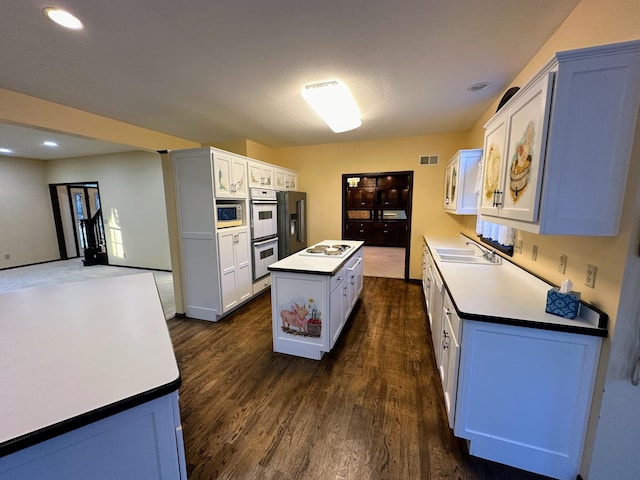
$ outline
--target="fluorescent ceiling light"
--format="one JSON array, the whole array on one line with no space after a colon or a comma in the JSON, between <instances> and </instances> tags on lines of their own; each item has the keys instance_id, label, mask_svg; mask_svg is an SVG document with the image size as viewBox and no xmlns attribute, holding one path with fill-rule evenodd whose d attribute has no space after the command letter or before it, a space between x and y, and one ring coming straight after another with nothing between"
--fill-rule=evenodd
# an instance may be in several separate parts
<instances>
[{"instance_id":1,"label":"fluorescent ceiling light","mask_svg":"<svg viewBox=\"0 0 640 480\"><path fill-rule=\"evenodd\" d=\"M67 11L56 8L50 7L46 7L43 11L46 16L56 23L67 28L72 29L82 29L83 25L81 21L76 17Z\"/></svg>"},{"instance_id":2,"label":"fluorescent ceiling light","mask_svg":"<svg viewBox=\"0 0 640 480\"><path fill-rule=\"evenodd\" d=\"M355 129L361 125L360 114L359 110L349 90L345 84L338 81L334 80L325 82L307 85L302 89L301 93L303 97L315 111L335 133L339 133Z\"/></svg>"},{"instance_id":3,"label":"fluorescent ceiling light","mask_svg":"<svg viewBox=\"0 0 640 480\"><path fill-rule=\"evenodd\" d=\"M56 147L60 146L54 141L45 141L44 140L43 145L51 147Z\"/></svg>"}]
</instances>

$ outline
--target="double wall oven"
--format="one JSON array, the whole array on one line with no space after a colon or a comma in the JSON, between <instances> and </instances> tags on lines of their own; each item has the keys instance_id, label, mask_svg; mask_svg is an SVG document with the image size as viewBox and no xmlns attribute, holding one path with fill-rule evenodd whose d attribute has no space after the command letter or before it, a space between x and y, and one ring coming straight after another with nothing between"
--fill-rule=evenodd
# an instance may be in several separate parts
<instances>
[{"instance_id":1,"label":"double wall oven","mask_svg":"<svg viewBox=\"0 0 640 480\"><path fill-rule=\"evenodd\" d=\"M251 212L251 228L252 252L254 283L269 274L268 266L278 260L278 243L277 202L276 191L264 189L255 188L250 190Z\"/></svg>"}]
</instances>

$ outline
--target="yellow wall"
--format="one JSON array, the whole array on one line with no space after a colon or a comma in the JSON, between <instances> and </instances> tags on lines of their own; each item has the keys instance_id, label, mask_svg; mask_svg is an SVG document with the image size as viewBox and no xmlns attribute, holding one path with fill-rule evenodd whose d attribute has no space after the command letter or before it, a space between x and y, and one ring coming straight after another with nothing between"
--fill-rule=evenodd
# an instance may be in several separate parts
<instances>
[{"instance_id":1,"label":"yellow wall","mask_svg":"<svg viewBox=\"0 0 640 480\"><path fill-rule=\"evenodd\" d=\"M192 148L197 148L201 144L187 140L104 117L80 110L0 88L0 121L20 125L48 130L130 146L133 150L137 149L155 152L159 150L166 150Z\"/></svg>"},{"instance_id":2,"label":"yellow wall","mask_svg":"<svg viewBox=\"0 0 640 480\"><path fill-rule=\"evenodd\" d=\"M246 155L247 157L259 160L270 163L274 163L273 158L272 149L251 140L247 140Z\"/></svg>"},{"instance_id":3,"label":"yellow wall","mask_svg":"<svg viewBox=\"0 0 640 480\"><path fill-rule=\"evenodd\" d=\"M410 266L410 277L417 280L421 275L421 248L423 235L454 235L460 232L459 220L454 216L444 213L442 206L445 163L461 148L465 148L465 133L447 134L400 138L361 142L354 142L274 149L272 158L276 164L299 171L299 190L308 192L308 236L311 243L330 238L341 239L341 213L342 209L341 184L343 174L375 172L414 171L413 208ZM439 166L419 166L419 155L440 155Z\"/></svg>"}]
</instances>

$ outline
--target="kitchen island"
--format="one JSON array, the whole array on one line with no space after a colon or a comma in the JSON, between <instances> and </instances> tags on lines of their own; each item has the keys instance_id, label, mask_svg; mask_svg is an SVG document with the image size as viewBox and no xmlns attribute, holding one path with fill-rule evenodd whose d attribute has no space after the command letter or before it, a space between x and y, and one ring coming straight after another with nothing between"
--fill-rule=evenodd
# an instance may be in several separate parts
<instances>
[{"instance_id":1,"label":"kitchen island","mask_svg":"<svg viewBox=\"0 0 640 480\"><path fill-rule=\"evenodd\" d=\"M37 479L187 479L178 402L178 390L181 380L154 278L151 273L24 289L0 295L0 480Z\"/></svg>"},{"instance_id":2,"label":"kitchen island","mask_svg":"<svg viewBox=\"0 0 640 480\"><path fill-rule=\"evenodd\" d=\"M423 282L436 359L442 383L450 426L458 437L468 440L469 452L473 455L558 479L575 479L579 471L602 339L607 335L607 315L582 302L578 314L573 320L545 312L547 292L552 286L504 258L494 263L479 254L480 248L470 245L471 239L462 235L454 238L424 238Z\"/></svg>"},{"instance_id":3,"label":"kitchen island","mask_svg":"<svg viewBox=\"0 0 640 480\"><path fill-rule=\"evenodd\" d=\"M272 264L268 267L271 273L271 289L273 346L274 352L283 353L318 360L333 348L361 293L363 282L363 241L326 240L309 248L303 250Z\"/></svg>"}]
</instances>

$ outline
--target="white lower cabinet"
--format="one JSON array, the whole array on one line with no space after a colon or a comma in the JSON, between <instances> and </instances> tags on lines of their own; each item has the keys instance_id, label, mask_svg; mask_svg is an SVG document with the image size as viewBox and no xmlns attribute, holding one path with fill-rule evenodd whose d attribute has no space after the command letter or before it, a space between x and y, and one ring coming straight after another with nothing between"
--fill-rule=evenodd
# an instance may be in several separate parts
<instances>
[{"instance_id":1,"label":"white lower cabinet","mask_svg":"<svg viewBox=\"0 0 640 480\"><path fill-rule=\"evenodd\" d=\"M109 480L113 479L130 480L148 479L169 480L187 480L186 466L177 391L125 410L19 451L0 458L0 480Z\"/></svg>"},{"instance_id":2,"label":"white lower cabinet","mask_svg":"<svg viewBox=\"0 0 640 480\"><path fill-rule=\"evenodd\" d=\"M347 311L348 299L348 282L346 276L346 267L343 267L331 282L330 305L330 347L333 348L345 324L345 315Z\"/></svg>"},{"instance_id":3,"label":"white lower cabinet","mask_svg":"<svg viewBox=\"0 0 640 480\"><path fill-rule=\"evenodd\" d=\"M445 288L441 277L435 265L431 265L429 275L431 279L430 297L428 314L433 342L436 364L440 365L442 354L441 348L442 346L442 331L443 325L442 321L443 305Z\"/></svg>"},{"instance_id":4,"label":"white lower cabinet","mask_svg":"<svg viewBox=\"0 0 640 480\"><path fill-rule=\"evenodd\" d=\"M360 247L344 264L337 273L331 275L309 272L300 272L271 270L272 327L274 351L318 360L335 345L361 293L363 285L363 251Z\"/></svg>"},{"instance_id":5,"label":"white lower cabinet","mask_svg":"<svg viewBox=\"0 0 640 480\"><path fill-rule=\"evenodd\" d=\"M469 320L464 319L454 434L469 441L470 454L480 457L558 479L575 479L579 472L601 341L601 337Z\"/></svg>"},{"instance_id":6,"label":"white lower cabinet","mask_svg":"<svg viewBox=\"0 0 640 480\"><path fill-rule=\"evenodd\" d=\"M224 229L217 233L220 271L221 278L220 283L222 303L222 312L225 313L252 296L252 279L251 262L250 241L248 227Z\"/></svg>"},{"instance_id":7,"label":"white lower cabinet","mask_svg":"<svg viewBox=\"0 0 640 480\"><path fill-rule=\"evenodd\" d=\"M351 311L355 305L363 288L363 251L361 250L356 253L355 257L351 259L347 266L347 271L349 286L349 311Z\"/></svg>"},{"instance_id":8,"label":"white lower cabinet","mask_svg":"<svg viewBox=\"0 0 640 480\"><path fill-rule=\"evenodd\" d=\"M454 429L458 380L458 374L460 354L460 320L454 308L449 294L445 291L442 321L442 330L441 349L439 369L444 394L445 406L447 412L450 428Z\"/></svg>"},{"instance_id":9,"label":"white lower cabinet","mask_svg":"<svg viewBox=\"0 0 640 480\"><path fill-rule=\"evenodd\" d=\"M429 310L430 306L429 304L430 300L430 291L432 284L432 278L430 274L431 269L433 264L429 251L426 245L423 245L422 260L422 285L423 293L427 310Z\"/></svg>"}]
</instances>

